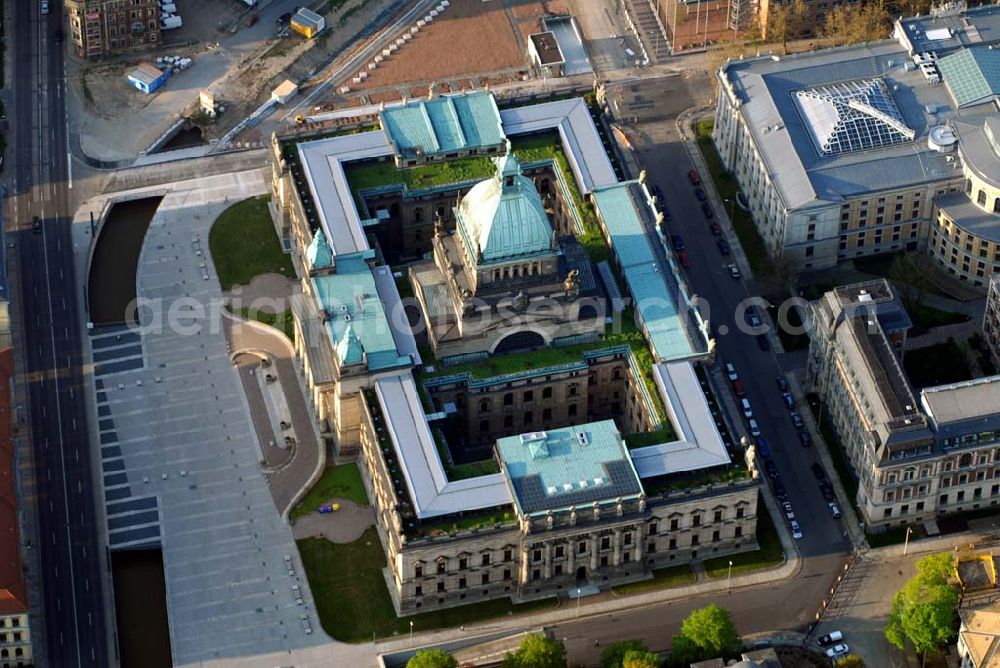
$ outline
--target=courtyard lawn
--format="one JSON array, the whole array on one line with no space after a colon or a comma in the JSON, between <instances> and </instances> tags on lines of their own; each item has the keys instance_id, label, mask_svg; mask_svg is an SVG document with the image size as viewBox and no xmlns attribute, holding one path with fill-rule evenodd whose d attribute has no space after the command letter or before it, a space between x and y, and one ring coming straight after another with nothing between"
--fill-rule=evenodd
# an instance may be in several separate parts
<instances>
[{"instance_id":1,"label":"courtyard lawn","mask_svg":"<svg viewBox=\"0 0 1000 668\"><path fill-rule=\"evenodd\" d=\"M784 560L784 553L779 536L769 513L762 500L758 500L757 515L757 537L759 546L758 550L706 560L704 564L705 570L709 577L718 578L726 578L729 571L729 561L733 562L732 573L737 574L780 565Z\"/></svg>"},{"instance_id":2,"label":"courtyard lawn","mask_svg":"<svg viewBox=\"0 0 1000 668\"><path fill-rule=\"evenodd\" d=\"M946 311L922 304L917 307L912 309L908 309L915 327L927 330L936 327L967 322L970 318L965 314Z\"/></svg>"},{"instance_id":3,"label":"courtyard lawn","mask_svg":"<svg viewBox=\"0 0 1000 668\"><path fill-rule=\"evenodd\" d=\"M398 169L392 160L351 163L344 170L352 192L356 193L367 189L402 183L410 189L420 189L472 180L486 179L494 173L495 169L488 157L471 157L441 162L430 163L410 168Z\"/></svg>"},{"instance_id":4,"label":"courtyard lawn","mask_svg":"<svg viewBox=\"0 0 1000 668\"><path fill-rule=\"evenodd\" d=\"M904 351L903 363L907 376L915 388L921 388L963 381L972 379L972 375L968 368L964 352L953 339L950 338L945 342L921 348Z\"/></svg>"},{"instance_id":5,"label":"courtyard lawn","mask_svg":"<svg viewBox=\"0 0 1000 668\"><path fill-rule=\"evenodd\" d=\"M653 570L653 579L613 587L612 591L617 594L633 594L681 586L694 583L697 579L689 564L681 565Z\"/></svg>"},{"instance_id":6,"label":"courtyard lawn","mask_svg":"<svg viewBox=\"0 0 1000 668\"><path fill-rule=\"evenodd\" d=\"M342 498L350 500L361 505L368 505L369 503L357 463L348 463L340 465L328 467L316 483L290 513L290 520L315 512L318 507L334 498Z\"/></svg>"},{"instance_id":7,"label":"courtyard lawn","mask_svg":"<svg viewBox=\"0 0 1000 668\"><path fill-rule=\"evenodd\" d=\"M331 637L343 642L366 642L375 638L409 633L412 622L414 631L419 632L446 627L452 627L510 614L553 608L558 604L554 598L515 606L507 599L492 600L397 619L381 570L386 566L385 556L375 529L370 527L359 540L348 544L336 544L323 539L303 539L297 543L322 626Z\"/></svg>"},{"instance_id":8,"label":"courtyard lawn","mask_svg":"<svg viewBox=\"0 0 1000 668\"><path fill-rule=\"evenodd\" d=\"M295 274L290 257L284 253L274 228L268 207L270 196L247 199L233 205L221 214L212 227L209 234L209 246L223 290L230 290L236 285L247 285L254 276L264 273L277 273L294 279Z\"/></svg>"},{"instance_id":9,"label":"courtyard lawn","mask_svg":"<svg viewBox=\"0 0 1000 668\"><path fill-rule=\"evenodd\" d=\"M773 274L772 263L762 239L753 222L751 215L737 205L731 207L727 204L727 213L732 210L732 224L755 276L767 276ZM697 143L702 153L719 196L725 200L734 200L739 189L735 178L725 169L712 141L711 137L714 121L705 119L695 125Z\"/></svg>"}]
</instances>

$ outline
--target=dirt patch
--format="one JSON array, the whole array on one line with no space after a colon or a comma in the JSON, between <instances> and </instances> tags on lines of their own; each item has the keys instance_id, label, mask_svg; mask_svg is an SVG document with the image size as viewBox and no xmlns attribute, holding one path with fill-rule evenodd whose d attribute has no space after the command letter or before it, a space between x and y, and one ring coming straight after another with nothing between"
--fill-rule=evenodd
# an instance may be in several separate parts
<instances>
[{"instance_id":1,"label":"dirt patch","mask_svg":"<svg viewBox=\"0 0 1000 668\"><path fill-rule=\"evenodd\" d=\"M451 5L431 23L423 28L374 70L369 71L368 79L360 84L350 84L353 90L369 90L419 81L455 79L459 77L506 70L523 69L527 67L526 56L521 30L512 9L509 15L503 4L498 2L485 3L480 0L452 0ZM540 28L540 16L546 3L540 0L533 0L518 6L518 10L538 14L537 18L529 18L525 20Z\"/></svg>"},{"instance_id":2,"label":"dirt patch","mask_svg":"<svg viewBox=\"0 0 1000 668\"><path fill-rule=\"evenodd\" d=\"M335 543L350 543L359 539L368 527L373 526L375 521L375 514L372 506L361 506L349 500L343 499L331 499L330 502L339 503L340 508L335 512L324 514L313 512L296 520L293 526L293 535L296 540L307 538L324 538Z\"/></svg>"}]
</instances>

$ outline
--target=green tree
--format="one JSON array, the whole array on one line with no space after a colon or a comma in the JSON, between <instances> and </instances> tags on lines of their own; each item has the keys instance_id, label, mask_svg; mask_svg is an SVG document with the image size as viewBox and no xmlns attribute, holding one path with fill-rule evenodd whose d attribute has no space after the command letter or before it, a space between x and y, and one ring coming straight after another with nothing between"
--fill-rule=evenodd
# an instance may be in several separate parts
<instances>
[{"instance_id":1,"label":"green tree","mask_svg":"<svg viewBox=\"0 0 1000 668\"><path fill-rule=\"evenodd\" d=\"M944 553L925 557L918 562L916 575L910 579L894 597L890 617L884 632L887 639L902 650L908 641L922 654L932 651L947 643L954 634L955 611L959 600L957 589L949 581L953 562L950 554Z\"/></svg>"},{"instance_id":2,"label":"green tree","mask_svg":"<svg viewBox=\"0 0 1000 668\"><path fill-rule=\"evenodd\" d=\"M850 654L839 659L835 664L836 668L865 668L865 664L863 660L856 655Z\"/></svg>"},{"instance_id":3,"label":"green tree","mask_svg":"<svg viewBox=\"0 0 1000 668\"><path fill-rule=\"evenodd\" d=\"M906 252L896 256L890 265L888 272L888 277L894 284L899 291L901 300L914 317L921 307L924 299L933 286L931 277L936 270L930 257L916 252Z\"/></svg>"},{"instance_id":4,"label":"green tree","mask_svg":"<svg viewBox=\"0 0 1000 668\"><path fill-rule=\"evenodd\" d=\"M883 0L874 2L841 4L834 7L827 13L821 34L836 44L851 44L889 38L892 28L892 18Z\"/></svg>"},{"instance_id":5,"label":"green tree","mask_svg":"<svg viewBox=\"0 0 1000 668\"><path fill-rule=\"evenodd\" d=\"M538 634L529 634L524 638L515 652L506 654L502 664L503 668L566 668L566 651L562 642L549 638L543 634Z\"/></svg>"},{"instance_id":6,"label":"green tree","mask_svg":"<svg viewBox=\"0 0 1000 668\"><path fill-rule=\"evenodd\" d=\"M682 622L680 633L673 641L673 655L676 661L690 662L734 654L741 648L742 642L735 628L728 611L713 603L703 608L694 611Z\"/></svg>"},{"instance_id":7,"label":"green tree","mask_svg":"<svg viewBox=\"0 0 1000 668\"><path fill-rule=\"evenodd\" d=\"M440 649L429 649L427 650L419 650L407 661L406 668L458 668L458 663L456 659L446 652Z\"/></svg>"},{"instance_id":8,"label":"green tree","mask_svg":"<svg viewBox=\"0 0 1000 668\"><path fill-rule=\"evenodd\" d=\"M622 668L659 668L661 661L660 657L655 653L644 650L633 650L628 651L624 656L622 663Z\"/></svg>"},{"instance_id":9,"label":"green tree","mask_svg":"<svg viewBox=\"0 0 1000 668\"><path fill-rule=\"evenodd\" d=\"M601 655L600 664L601 668L621 668L626 654L632 651L643 652L649 651L647 647L641 640L621 640L608 645L602 650Z\"/></svg>"}]
</instances>

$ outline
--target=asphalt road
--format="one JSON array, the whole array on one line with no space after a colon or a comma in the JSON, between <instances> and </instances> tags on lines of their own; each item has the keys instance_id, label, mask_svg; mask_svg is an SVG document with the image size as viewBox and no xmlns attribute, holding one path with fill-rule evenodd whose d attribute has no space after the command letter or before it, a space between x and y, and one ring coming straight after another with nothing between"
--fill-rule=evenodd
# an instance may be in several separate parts
<instances>
[{"instance_id":1,"label":"asphalt road","mask_svg":"<svg viewBox=\"0 0 1000 668\"><path fill-rule=\"evenodd\" d=\"M62 20L62 1L56 0L48 16L41 16L38 2L16 2L6 27L13 44L14 89L13 150L9 157L14 178L10 193L18 231L7 235L8 242L13 242L21 293L19 310L22 348L16 352L24 360L27 376L36 496L37 532L45 615L45 649L50 667L109 666L108 650L99 543L85 404L77 295L70 230L69 171L67 152L63 46L52 38ZM32 231L32 218L38 217L39 229Z\"/></svg>"},{"instance_id":2,"label":"asphalt road","mask_svg":"<svg viewBox=\"0 0 1000 668\"><path fill-rule=\"evenodd\" d=\"M736 367L804 534L796 543L802 558L801 572L786 582L747 589L724 596L708 596L560 625L555 635L566 639L571 659L588 662L600 655L594 641L605 643L624 638L643 638L653 650L665 650L687 613L713 600L732 611L739 631L745 635L767 632L805 631L843 568L852 549L841 520L832 517L809 466L817 460L814 449L802 447L779 392L775 379L784 372L774 350L762 351L752 337L737 328L739 304L755 294L752 283L733 279L725 266L733 260L721 254L686 174L694 167L675 129L676 114L712 89L707 78L671 77L642 81L634 114L642 137L636 146L636 156L648 175L649 183L660 187L672 216L671 233L682 234L691 266L684 270L692 293L710 304L710 321L715 328L726 327L716 336L719 365L731 361ZM634 97L625 95L618 113L622 116L631 115L627 105ZM800 412L809 410L802 404Z\"/></svg>"}]
</instances>

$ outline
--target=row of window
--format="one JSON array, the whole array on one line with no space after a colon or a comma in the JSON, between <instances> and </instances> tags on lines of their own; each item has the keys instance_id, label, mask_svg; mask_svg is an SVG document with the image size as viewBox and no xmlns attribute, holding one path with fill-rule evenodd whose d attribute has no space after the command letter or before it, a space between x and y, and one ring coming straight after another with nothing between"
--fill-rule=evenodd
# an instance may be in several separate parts
<instances>
[{"instance_id":1,"label":"row of window","mask_svg":"<svg viewBox=\"0 0 1000 668\"><path fill-rule=\"evenodd\" d=\"M956 504L965 502L967 499L965 490L961 490L955 493L954 501L952 501L950 493L941 494L939 498L939 506L946 506L952 503ZM983 498L983 488L978 487L973 490L972 499L974 501ZM899 509L899 516L909 515L910 511L910 504L903 504ZM996 496L1000 495L1000 485L993 485L990 490L990 496ZM885 508L883 512L883 519L892 518L894 508ZM922 512L925 508L925 504L922 500L915 504L915 512Z\"/></svg>"}]
</instances>

